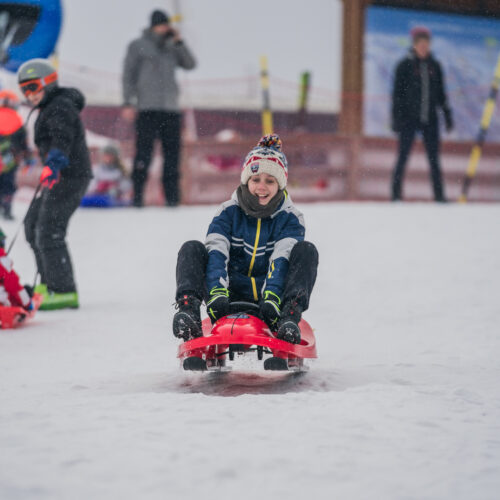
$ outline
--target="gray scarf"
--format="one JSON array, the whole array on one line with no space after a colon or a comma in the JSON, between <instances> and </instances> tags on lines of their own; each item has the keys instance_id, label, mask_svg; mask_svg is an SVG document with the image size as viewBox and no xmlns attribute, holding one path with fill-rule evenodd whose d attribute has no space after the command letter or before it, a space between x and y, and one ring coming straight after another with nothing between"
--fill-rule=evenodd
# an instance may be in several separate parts
<instances>
[{"instance_id":1,"label":"gray scarf","mask_svg":"<svg viewBox=\"0 0 500 500\"><path fill-rule=\"evenodd\" d=\"M279 190L275 196L271 199L267 205L260 205L258 197L250 193L247 185L240 185L237 190L237 197L240 206L247 215L257 218L266 218L272 215L278 207L284 198L284 190Z\"/></svg>"}]
</instances>

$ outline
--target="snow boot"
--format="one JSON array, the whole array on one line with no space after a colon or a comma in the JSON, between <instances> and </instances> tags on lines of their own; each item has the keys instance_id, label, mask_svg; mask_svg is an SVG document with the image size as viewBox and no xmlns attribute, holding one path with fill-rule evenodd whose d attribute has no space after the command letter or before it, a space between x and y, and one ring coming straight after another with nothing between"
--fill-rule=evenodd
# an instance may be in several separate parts
<instances>
[{"instance_id":1,"label":"snow boot","mask_svg":"<svg viewBox=\"0 0 500 500\"><path fill-rule=\"evenodd\" d=\"M200 308L201 302L197 297L188 295L182 295L177 301L178 312L174 315L173 322L173 332L176 337L182 338L186 341L190 339L202 336L202 327L200 313Z\"/></svg>"},{"instance_id":2,"label":"snow boot","mask_svg":"<svg viewBox=\"0 0 500 500\"><path fill-rule=\"evenodd\" d=\"M78 293L76 292L57 293L47 289L46 285L44 285L46 289L42 292L40 288L41 284L34 288L35 293L41 293L43 300L39 308L41 310L54 310L70 308L71 309L75 309L79 308L79 302Z\"/></svg>"},{"instance_id":3,"label":"snow boot","mask_svg":"<svg viewBox=\"0 0 500 500\"><path fill-rule=\"evenodd\" d=\"M276 338L295 344L300 344L301 338L300 326L298 325L301 319L302 307L295 301L290 301L285 304L282 311L276 334Z\"/></svg>"},{"instance_id":4,"label":"snow boot","mask_svg":"<svg viewBox=\"0 0 500 500\"><path fill-rule=\"evenodd\" d=\"M42 295L46 294L44 295L48 294L48 289L46 284L42 283L36 285L33 290L33 293L37 293Z\"/></svg>"}]
</instances>

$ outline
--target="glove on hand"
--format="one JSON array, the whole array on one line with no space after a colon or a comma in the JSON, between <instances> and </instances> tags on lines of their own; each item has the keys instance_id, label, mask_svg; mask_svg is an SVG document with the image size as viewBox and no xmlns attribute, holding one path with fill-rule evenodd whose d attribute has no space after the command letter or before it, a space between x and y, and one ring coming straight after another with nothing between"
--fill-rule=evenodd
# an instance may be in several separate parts
<instances>
[{"instance_id":1,"label":"glove on hand","mask_svg":"<svg viewBox=\"0 0 500 500\"><path fill-rule=\"evenodd\" d=\"M213 323L217 322L216 321L229 313L229 291L225 288L220 288L214 287L210 292L210 298L207 303L207 313Z\"/></svg>"},{"instance_id":2,"label":"glove on hand","mask_svg":"<svg viewBox=\"0 0 500 500\"><path fill-rule=\"evenodd\" d=\"M281 301L279 297L274 293L268 290L264 291L264 297L260 304L260 310L262 317L271 330L276 330L280 317L280 305Z\"/></svg>"},{"instance_id":3,"label":"glove on hand","mask_svg":"<svg viewBox=\"0 0 500 500\"><path fill-rule=\"evenodd\" d=\"M44 166L40 178L40 182L43 187L47 187L48 189L52 189L54 185L58 183L60 179L60 172L56 170L57 171L53 171L49 166Z\"/></svg>"},{"instance_id":4,"label":"glove on hand","mask_svg":"<svg viewBox=\"0 0 500 500\"><path fill-rule=\"evenodd\" d=\"M46 159L46 166L44 166L40 179L41 185L50 189L60 180L60 170L67 167L69 163L67 156L61 151L57 149L53 148L49 152Z\"/></svg>"}]
</instances>

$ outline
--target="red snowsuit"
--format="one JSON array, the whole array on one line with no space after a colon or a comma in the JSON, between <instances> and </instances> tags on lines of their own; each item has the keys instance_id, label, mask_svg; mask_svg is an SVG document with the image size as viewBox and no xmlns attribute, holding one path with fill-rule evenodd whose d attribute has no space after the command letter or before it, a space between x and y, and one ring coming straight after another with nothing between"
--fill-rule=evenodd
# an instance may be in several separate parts
<instances>
[{"instance_id":1,"label":"red snowsuit","mask_svg":"<svg viewBox=\"0 0 500 500\"><path fill-rule=\"evenodd\" d=\"M0 248L0 306L17 306L28 307L31 301L29 294L24 287L20 284L19 277L13 269L13 262L7 255L4 248Z\"/></svg>"}]
</instances>

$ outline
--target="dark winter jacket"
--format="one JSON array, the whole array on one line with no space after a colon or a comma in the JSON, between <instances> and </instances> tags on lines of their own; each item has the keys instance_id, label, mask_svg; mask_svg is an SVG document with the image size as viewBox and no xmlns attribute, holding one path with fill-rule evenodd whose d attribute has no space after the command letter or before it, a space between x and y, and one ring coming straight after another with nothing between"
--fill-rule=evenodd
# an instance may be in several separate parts
<instances>
[{"instance_id":1,"label":"dark winter jacket","mask_svg":"<svg viewBox=\"0 0 500 500\"><path fill-rule=\"evenodd\" d=\"M239 205L236 191L230 200L221 205L219 211L209 226L205 244L209 254L206 277L208 291L215 287L229 288L231 300L244 300L257 302L262 296L263 290L269 290L281 297L288 269L288 260L293 246L299 241L304 240L305 230L303 215L296 209L288 195L271 217L260 219L246 215Z\"/></svg>"},{"instance_id":2,"label":"dark winter jacket","mask_svg":"<svg viewBox=\"0 0 500 500\"><path fill-rule=\"evenodd\" d=\"M427 65L428 73L428 117L427 124L437 126L437 108L442 108L445 115L447 126L451 126L451 111L448 106L443 73L440 63L430 55L424 61L417 57L412 49L406 58L400 61L396 67L392 100L392 127L395 132L406 128L417 127L426 123L421 123L421 108L423 96L421 71L423 62Z\"/></svg>"},{"instance_id":3,"label":"dark winter jacket","mask_svg":"<svg viewBox=\"0 0 500 500\"><path fill-rule=\"evenodd\" d=\"M128 48L125 60L122 79L123 89L123 99L125 105L135 105L140 110L158 110L179 111L178 98L179 91L175 78L175 69L179 67L190 70L195 67L195 59L183 41L175 43L171 40L159 36L149 29L143 31L142 37L131 42Z\"/></svg>"},{"instance_id":4,"label":"dark winter jacket","mask_svg":"<svg viewBox=\"0 0 500 500\"><path fill-rule=\"evenodd\" d=\"M34 135L34 140L43 163L46 159L48 152L52 149L59 149L69 160L69 165L61 171L61 177L83 177L92 178L90 158L85 138L85 130L80 115L85 103L84 97L78 89L57 87L48 92L38 107L40 111L35 124Z\"/></svg>"}]
</instances>

